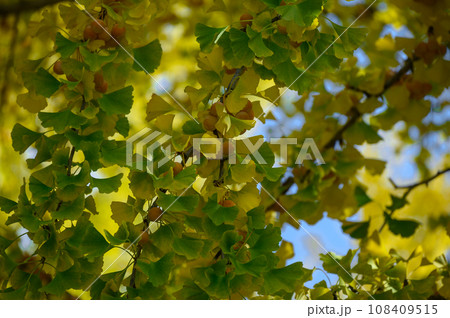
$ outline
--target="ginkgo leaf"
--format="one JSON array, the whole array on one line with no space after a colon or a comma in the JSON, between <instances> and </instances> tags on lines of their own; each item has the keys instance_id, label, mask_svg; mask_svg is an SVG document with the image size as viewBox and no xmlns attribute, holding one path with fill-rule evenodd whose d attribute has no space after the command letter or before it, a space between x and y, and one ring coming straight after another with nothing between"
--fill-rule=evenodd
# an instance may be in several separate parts
<instances>
[{"instance_id":1,"label":"ginkgo leaf","mask_svg":"<svg viewBox=\"0 0 450 318\"><path fill-rule=\"evenodd\" d=\"M17 207L17 203L4 197L0 196L0 210L6 213L10 213L12 211Z\"/></svg>"},{"instance_id":2,"label":"ginkgo leaf","mask_svg":"<svg viewBox=\"0 0 450 318\"><path fill-rule=\"evenodd\" d=\"M418 227L419 227L420 223L417 222L412 220L401 220L392 218L388 213L384 213L384 215L390 231L395 234L404 237L409 237L413 235Z\"/></svg>"},{"instance_id":3,"label":"ginkgo leaf","mask_svg":"<svg viewBox=\"0 0 450 318\"><path fill-rule=\"evenodd\" d=\"M299 69L289 60L275 66L273 69L278 81L282 82L283 84L291 89L296 90L300 94L309 89L315 82L315 77L308 72L304 70Z\"/></svg>"},{"instance_id":4,"label":"ginkgo leaf","mask_svg":"<svg viewBox=\"0 0 450 318\"><path fill-rule=\"evenodd\" d=\"M368 203L372 201L370 197L368 196L367 195L365 191L361 186L356 186L358 187L355 187L354 195L357 202L358 207L361 207Z\"/></svg>"},{"instance_id":5,"label":"ginkgo leaf","mask_svg":"<svg viewBox=\"0 0 450 318\"><path fill-rule=\"evenodd\" d=\"M370 221L364 222L349 222L347 221L342 223L342 230L353 238L357 239L361 239L367 237L370 223Z\"/></svg>"},{"instance_id":6,"label":"ginkgo leaf","mask_svg":"<svg viewBox=\"0 0 450 318\"><path fill-rule=\"evenodd\" d=\"M246 33L232 27L229 32L230 36L231 43L231 47L235 57L240 61L241 65L250 66L255 56L253 52L249 47L249 43L250 39Z\"/></svg>"},{"instance_id":7,"label":"ginkgo leaf","mask_svg":"<svg viewBox=\"0 0 450 318\"><path fill-rule=\"evenodd\" d=\"M166 283L169 278L171 271L174 266L173 260L173 253L168 253L159 260L155 262L148 263L138 259L138 266L147 276L149 281L152 285L157 287L162 285Z\"/></svg>"},{"instance_id":8,"label":"ginkgo leaf","mask_svg":"<svg viewBox=\"0 0 450 318\"><path fill-rule=\"evenodd\" d=\"M203 212L207 214L210 219L212 220L215 225L219 225L226 222L231 222L235 219L239 212L237 206L229 207L224 207L217 203L217 195L213 195L209 200L202 210Z\"/></svg>"},{"instance_id":9,"label":"ginkgo leaf","mask_svg":"<svg viewBox=\"0 0 450 318\"><path fill-rule=\"evenodd\" d=\"M173 250L178 254L184 256L189 260L196 259L199 257L205 243L201 240L188 238L187 237L185 238L175 238L173 242Z\"/></svg>"},{"instance_id":10,"label":"ginkgo leaf","mask_svg":"<svg viewBox=\"0 0 450 318\"><path fill-rule=\"evenodd\" d=\"M283 19L289 21L293 21L300 26L310 26L313 22L319 15L322 11L323 0L305 0L298 4L292 5L280 6L275 9L281 15Z\"/></svg>"},{"instance_id":11,"label":"ginkgo leaf","mask_svg":"<svg viewBox=\"0 0 450 318\"><path fill-rule=\"evenodd\" d=\"M162 53L162 49L159 40L155 40L144 46L133 50L134 56L135 61L133 65L133 69L137 71L144 71L147 73L153 73L159 66L161 61Z\"/></svg>"},{"instance_id":12,"label":"ginkgo leaf","mask_svg":"<svg viewBox=\"0 0 450 318\"><path fill-rule=\"evenodd\" d=\"M22 153L26 151L30 146L42 136L42 134L32 131L23 126L19 124L16 124L13 128L11 135L13 143L13 148L20 153Z\"/></svg>"},{"instance_id":13,"label":"ginkgo leaf","mask_svg":"<svg viewBox=\"0 0 450 318\"><path fill-rule=\"evenodd\" d=\"M121 180L123 176L123 174L121 173L117 175L109 178L101 179L91 177L92 183L91 182L92 187L94 187L98 188L99 192L102 193L108 193L117 192L121 184Z\"/></svg>"},{"instance_id":14,"label":"ginkgo leaf","mask_svg":"<svg viewBox=\"0 0 450 318\"><path fill-rule=\"evenodd\" d=\"M168 113L174 110L174 108L161 97L159 95L153 94L150 100L147 105L147 120L150 121L160 116Z\"/></svg>"},{"instance_id":15,"label":"ginkgo leaf","mask_svg":"<svg viewBox=\"0 0 450 318\"><path fill-rule=\"evenodd\" d=\"M17 97L17 102L20 106L29 111L33 113L35 113L39 112L47 107L47 100L44 96L40 95L36 95L36 93L32 90L28 92L23 94L19 94Z\"/></svg>"},{"instance_id":16,"label":"ginkgo leaf","mask_svg":"<svg viewBox=\"0 0 450 318\"><path fill-rule=\"evenodd\" d=\"M34 91L38 94L43 96L49 98L60 88L61 84L56 78L43 68L39 68L37 72L24 73L23 77L25 85L30 91Z\"/></svg>"},{"instance_id":17,"label":"ginkgo leaf","mask_svg":"<svg viewBox=\"0 0 450 318\"><path fill-rule=\"evenodd\" d=\"M80 52L83 57L84 61L89 67L90 71L96 72L100 70L104 65L111 62L117 57L118 53L116 52L112 53L108 55L100 55L95 53L91 53L87 48L81 47Z\"/></svg>"},{"instance_id":18,"label":"ginkgo leaf","mask_svg":"<svg viewBox=\"0 0 450 318\"><path fill-rule=\"evenodd\" d=\"M344 47L345 51L350 52L355 50L361 46L365 39L368 31L367 28L353 28L351 27L347 28L336 24L332 22L333 27L338 35L339 35Z\"/></svg>"},{"instance_id":19,"label":"ginkgo leaf","mask_svg":"<svg viewBox=\"0 0 450 318\"><path fill-rule=\"evenodd\" d=\"M183 196L167 195L160 193L158 203L165 211L178 212L192 212L196 207L198 203L198 196Z\"/></svg>"},{"instance_id":20,"label":"ginkgo leaf","mask_svg":"<svg viewBox=\"0 0 450 318\"><path fill-rule=\"evenodd\" d=\"M254 31L252 28L247 28L247 32L249 36L250 39L248 45L250 49L254 52L256 56L261 57L265 57L273 55L273 53L265 44L262 37L262 33Z\"/></svg>"},{"instance_id":21,"label":"ginkgo leaf","mask_svg":"<svg viewBox=\"0 0 450 318\"><path fill-rule=\"evenodd\" d=\"M133 86L128 86L114 92L103 95L103 97L98 100L100 106L106 113L110 115L115 114L127 114L130 112L133 102Z\"/></svg>"},{"instance_id":22,"label":"ginkgo leaf","mask_svg":"<svg viewBox=\"0 0 450 318\"><path fill-rule=\"evenodd\" d=\"M265 274L264 275L264 289L265 293L269 294L273 294L280 291L280 290L284 290L288 292L292 292L295 288L298 283L299 278L303 276L304 274L302 263L297 262L283 268L274 269Z\"/></svg>"},{"instance_id":23,"label":"ginkgo leaf","mask_svg":"<svg viewBox=\"0 0 450 318\"><path fill-rule=\"evenodd\" d=\"M197 23L195 27L195 35L202 51L207 53L211 52L213 47L215 43L219 40L218 35L223 33L228 27L222 28L216 28L210 27L201 23Z\"/></svg>"},{"instance_id":24,"label":"ginkgo leaf","mask_svg":"<svg viewBox=\"0 0 450 318\"><path fill-rule=\"evenodd\" d=\"M48 128L53 127L55 131L59 133L63 131L67 128L74 128L79 129L82 124L86 123L87 119L83 117L74 114L70 109L66 109L68 110L52 113L40 112L38 116L41 121L43 126Z\"/></svg>"},{"instance_id":25,"label":"ginkgo leaf","mask_svg":"<svg viewBox=\"0 0 450 318\"><path fill-rule=\"evenodd\" d=\"M55 39L56 52L60 53L62 58L67 58L71 56L80 45L80 43L76 42L74 42L66 38L60 33L58 32Z\"/></svg>"}]
</instances>

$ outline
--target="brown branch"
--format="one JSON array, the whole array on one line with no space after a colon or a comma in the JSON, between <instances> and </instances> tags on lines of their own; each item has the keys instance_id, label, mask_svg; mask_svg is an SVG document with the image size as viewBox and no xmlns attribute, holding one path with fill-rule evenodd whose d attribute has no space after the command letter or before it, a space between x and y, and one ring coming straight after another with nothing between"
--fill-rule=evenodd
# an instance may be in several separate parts
<instances>
[{"instance_id":1,"label":"brown branch","mask_svg":"<svg viewBox=\"0 0 450 318\"><path fill-rule=\"evenodd\" d=\"M53 5L60 2L67 1L74 1L72 0L19 0L17 1L9 1L3 2L0 6L0 16L5 16L11 14L24 12L37 10L49 5Z\"/></svg>"},{"instance_id":2,"label":"brown branch","mask_svg":"<svg viewBox=\"0 0 450 318\"><path fill-rule=\"evenodd\" d=\"M424 185L428 186L429 183L440 176L450 171L450 167L438 172L435 175L413 184L401 186L399 186L390 178L389 180L396 190L397 189L406 189L406 190L402 196L401 200L406 200L407 197L410 193L413 190L417 187ZM387 223L386 218L378 231L381 232ZM389 216L392 216L396 210L392 210L389 214Z\"/></svg>"},{"instance_id":3,"label":"brown branch","mask_svg":"<svg viewBox=\"0 0 450 318\"><path fill-rule=\"evenodd\" d=\"M409 193L410 192L415 188L421 185L426 185L427 187L429 183L440 176L450 171L450 167L440 171L439 171L434 175L428 178L413 184L400 186L395 183L391 178L389 180L396 190L397 189L407 189Z\"/></svg>"},{"instance_id":4,"label":"brown branch","mask_svg":"<svg viewBox=\"0 0 450 318\"><path fill-rule=\"evenodd\" d=\"M67 176L71 176L71 171L73 160L75 153L75 147L72 147L71 150L68 161L67 170Z\"/></svg>"},{"instance_id":5,"label":"brown branch","mask_svg":"<svg viewBox=\"0 0 450 318\"><path fill-rule=\"evenodd\" d=\"M419 59L415 55L412 59L408 58L405 62L404 66L389 80L385 84L382 91L378 94L372 94L356 87L347 87L352 90L361 92L365 94L367 98L374 97L379 97L383 95L387 90L398 82L404 75L410 71L413 71L413 63ZM340 128L335 134L324 146L322 150L323 151L328 149L334 147L337 141L341 140L344 132L352 126L361 118L363 114L354 105L349 111L347 115L348 119L345 125ZM286 194L294 183L294 178L290 177L291 178L286 179L281 186L283 189L280 194L280 196ZM268 209L273 209L277 207L278 203L274 202ZM302 180L302 183L309 174L311 170L308 170ZM420 183L424 184L425 182Z\"/></svg>"},{"instance_id":6,"label":"brown branch","mask_svg":"<svg viewBox=\"0 0 450 318\"><path fill-rule=\"evenodd\" d=\"M339 129L328 143L324 145L323 150L326 150L333 147L337 141L341 140L344 132L356 123L356 122L362 115L357 108L357 107L353 106L349 111L348 116L349 118L345 125L343 126Z\"/></svg>"},{"instance_id":7,"label":"brown branch","mask_svg":"<svg viewBox=\"0 0 450 318\"><path fill-rule=\"evenodd\" d=\"M136 278L137 267L137 262L141 254L142 250L142 246L138 244L136 253L134 257L134 262L131 276L130 277L130 285L132 288L136 288L135 278Z\"/></svg>"},{"instance_id":8,"label":"brown branch","mask_svg":"<svg viewBox=\"0 0 450 318\"><path fill-rule=\"evenodd\" d=\"M348 88L355 91L363 93L366 97L370 98L371 97L380 97L385 94L387 90L400 81L402 77L410 71L413 71L414 65L413 63L419 60L419 58L415 56L412 57L414 58L408 58L402 68L396 73L390 79L386 81L381 92L377 94L373 94L366 91L357 87L349 86Z\"/></svg>"}]
</instances>

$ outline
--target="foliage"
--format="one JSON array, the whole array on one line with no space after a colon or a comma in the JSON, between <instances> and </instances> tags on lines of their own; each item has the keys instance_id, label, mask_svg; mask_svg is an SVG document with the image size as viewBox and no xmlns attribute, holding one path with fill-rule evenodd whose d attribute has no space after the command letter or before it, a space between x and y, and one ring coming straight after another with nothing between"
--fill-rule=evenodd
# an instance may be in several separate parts
<instances>
[{"instance_id":1,"label":"foliage","mask_svg":"<svg viewBox=\"0 0 450 318\"><path fill-rule=\"evenodd\" d=\"M15 185L14 169L2 168L0 175L11 184L1 184L0 208L6 224L0 228L0 299L11 299L262 299L405 299L450 298L449 265L444 254L430 259L419 244L416 248L418 230L429 229L450 235L450 218L444 214L432 215L438 223L399 213L406 210L416 189L434 182L449 169L435 174L441 163L430 166L425 145L415 159L424 181L401 188L394 183L382 186L390 195L389 201L377 202L369 178L381 178L387 162L370 157L363 148L380 143L387 132L396 133L399 123L405 126L399 137L403 145L411 142L407 129L417 129L420 141L430 134L442 134L448 142L448 121L438 124L426 118L445 110L446 104L439 99L449 85L448 33L448 1L413 0L381 1L365 12L370 3L356 5L329 0L229 0L150 1L142 0L78 0L10 16L13 51L19 34L21 47L14 61L7 58L5 87L2 96L2 125L6 126L6 105L12 109L8 122L14 123L1 145L7 155L11 148L27 157L28 173L20 173L24 180ZM295 165L301 147L288 148L289 166L275 167L275 159L281 156L279 148L265 142L260 151L265 164L237 148L239 163L234 165L202 155L200 166L192 163L193 138L241 138L255 143L250 130L275 118L270 113L273 104L289 118L302 113L305 125L284 135L296 139L314 138L327 164L317 165L310 161ZM305 287L316 269L305 268L301 262L286 263L293 257L293 245L282 238L282 227L316 223L326 215L341 222L343 231L359 242L359 248L341 256L330 253L322 254L323 270L339 277L337 284L319 282L311 288ZM126 138L145 126L169 135L177 156L166 165L148 172L126 162ZM415 245L408 254L381 246L386 232ZM409 29L411 37L393 37L382 31L389 23ZM18 245L17 231L21 228L36 248L29 255ZM371 60L367 67L358 64L357 48ZM299 96L293 104L286 100L285 87ZM160 87L165 75L172 80L171 89ZM4 156L12 168L22 160ZM348 219L362 210L364 220ZM108 270L118 257L120 268ZM168 40L181 32L175 45ZM16 94L16 104L4 97ZM372 206L382 207L370 215ZM437 196L444 196L443 185ZM448 212L449 202L441 209ZM9 75L12 64L15 75Z\"/></svg>"}]
</instances>

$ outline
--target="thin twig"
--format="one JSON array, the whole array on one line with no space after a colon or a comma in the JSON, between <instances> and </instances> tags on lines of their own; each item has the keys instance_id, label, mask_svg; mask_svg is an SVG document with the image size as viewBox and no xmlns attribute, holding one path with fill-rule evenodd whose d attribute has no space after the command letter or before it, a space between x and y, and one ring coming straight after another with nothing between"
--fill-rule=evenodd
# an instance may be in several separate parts
<instances>
[{"instance_id":1,"label":"thin twig","mask_svg":"<svg viewBox=\"0 0 450 318\"><path fill-rule=\"evenodd\" d=\"M403 195L402 194L401 200L406 200L407 197L411 192L413 190L417 187L424 185L428 186L429 183L440 176L450 171L450 167L438 172L435 175L413 184L401 186L398 186L390 177L389 180L395 189L406 189L406 190ZM385 226L387 222L386 218L378 231L381 232ZM392 217L392 216L396 210L392 210L391 212L390 210L389 216Z\"/></svg>"}]
</instances>

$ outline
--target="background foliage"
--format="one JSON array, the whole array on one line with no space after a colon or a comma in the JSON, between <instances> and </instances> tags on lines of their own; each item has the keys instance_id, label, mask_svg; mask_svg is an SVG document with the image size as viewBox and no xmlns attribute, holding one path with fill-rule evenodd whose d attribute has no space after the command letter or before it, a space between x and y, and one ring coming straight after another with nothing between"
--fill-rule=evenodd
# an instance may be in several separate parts
<instances>
[{"instance_id":1,"label":"background foliage","mask_svg":"<svg viewBox=\"0 0 450 318\"><path fill-rule=\"evenodd\" d=\"M36 1L30 7L13 0L1 5L1 67L3 74L1 90L0 205L0 298L7 299L290 299L450 299L449 265L445 256L450 242L449 187L444 175L449 170L449 54L448 0L347 1L319 0L218 0L94 1L82 0L78 2ZM327 164L277 165L280 149L265 143L260 151L268 164L259 164L255 159L233 166L222 160L202 159L201 165L191 164L192 137L250 138L263 132L266 137L314 138ZM319 222L325 216L342 222L342 230L360 246L344 255L323 252L321 268L305 268L301 262L292 262L295 243L282 239L282 229ZM168 134L178 155L171 163L149 174L125 163L125 139L146 126ZM375 146L389 142L399 154L411 144L419 149L410 157L417 168L417 183L397 184L386 172L387 160ZM323 281L306 288L316 269L339 276L337 283ZM281 118L281 132L263 129ZM287 156L297 158L301 147L291 147ZM237 149L240 160L247 154ZM114 34L112 39L102 27Z\"/></svg>"}]
</instances>

